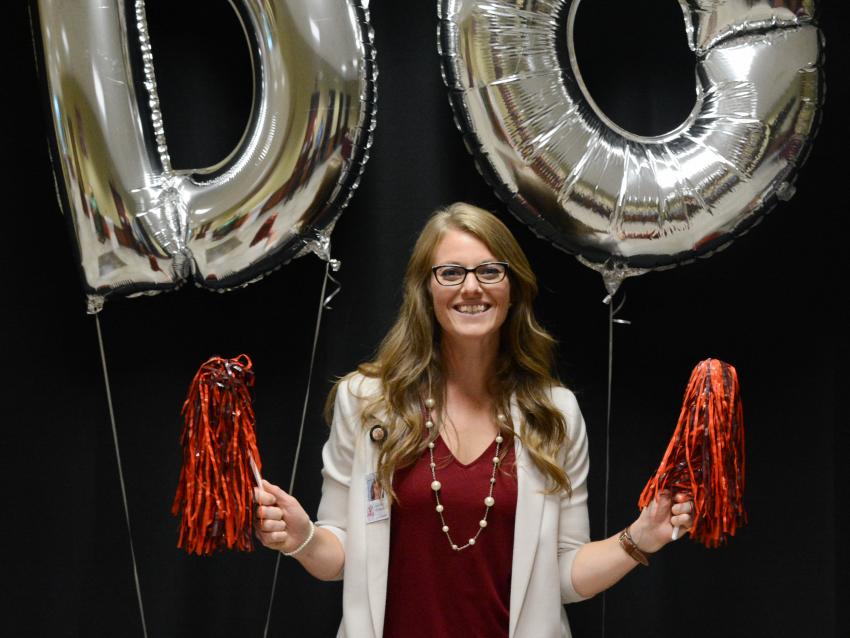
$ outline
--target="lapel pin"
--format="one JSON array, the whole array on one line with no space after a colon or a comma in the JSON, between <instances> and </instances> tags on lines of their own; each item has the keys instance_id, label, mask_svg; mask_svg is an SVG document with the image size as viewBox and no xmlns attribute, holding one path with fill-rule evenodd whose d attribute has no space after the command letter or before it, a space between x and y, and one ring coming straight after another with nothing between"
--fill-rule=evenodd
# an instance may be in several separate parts
<instances>
[{"instance_id":1,"label":"lapel pin","mask_svg":"<svg viewBox=\"0 0 850 638\"><path fill-rule=\"evenodd\" d=\"M376 443L380 443L386 436L386 429L381 425L379 424L374 426L370 430L370 437L372 441Z\"/></svg>"}]
</instances>

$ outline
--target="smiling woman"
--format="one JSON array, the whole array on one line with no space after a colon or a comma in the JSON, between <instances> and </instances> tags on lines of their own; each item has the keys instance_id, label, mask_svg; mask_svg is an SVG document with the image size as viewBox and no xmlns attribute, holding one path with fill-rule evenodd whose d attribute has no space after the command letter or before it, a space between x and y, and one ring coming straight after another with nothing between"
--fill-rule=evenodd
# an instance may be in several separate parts
<instances>
[{"instance_id":1,"label":"smiling woman","mask_svg":"<svg viewBox=\"0 0 850 638\"><path fill-rule=\"evenodd\" d=\"M296 500L269 482L257 494L257 535L265 545L297 559L314 577L344 579L343 618L338 635L351 637L570 636L563 603L581 600L606 589L670 540L674 525L689 530L693 505L684 494L660 496L622 533L600 542L589 542L587 499L588 446L583 418L573 394L561 385L552 373L554 340L535 319L532 306L538 288L528 260L508 229L493 214L460 202L434 213L417 239L404 277L404 299L396 321L373 359L339 382L330 398L331 433L323 451L323 488L317 523L313 523ZM373 438L376 426L385 435Z\"/></svg>"}]
</instances>

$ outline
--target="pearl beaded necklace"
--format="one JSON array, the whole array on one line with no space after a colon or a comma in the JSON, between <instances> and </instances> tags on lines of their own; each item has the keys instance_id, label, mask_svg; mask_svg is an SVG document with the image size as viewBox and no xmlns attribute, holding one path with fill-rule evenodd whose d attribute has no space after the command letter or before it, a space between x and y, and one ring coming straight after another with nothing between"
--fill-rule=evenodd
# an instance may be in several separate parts
<instances>
[{"instance_id":1,"label":"pearl beaded necklace","mask_svg":"<svg viewBox=\"0 0 850 638\"><path fill-rule=\"evenodd\" d=\"M478 537L487 525L490 510L495 504L493 493L496 481L495 474L500 461L499 457L500 447L504 439L500 433L495 437L496 447L495 454L492 460L492 469L489 484L488 494L484 499L485 511L475 535L468 539L466 544L460 546L453 541L444 514L445 509L440 500L440 491L442 486L436 475L436 465L433 452L435 445L433 438L434 424L431 413L435 403L434 399L429 397L425 401L426 415L425 426L429 433L429 440L427 447L429 451L432 480L431 488L435 495L436 505L435 509L439 517L442 531L446 536L452 549L458 552L476 544ZM499 413L497 418L501 427L507 420L505 414Z\"/></svg>"}]
</instances>

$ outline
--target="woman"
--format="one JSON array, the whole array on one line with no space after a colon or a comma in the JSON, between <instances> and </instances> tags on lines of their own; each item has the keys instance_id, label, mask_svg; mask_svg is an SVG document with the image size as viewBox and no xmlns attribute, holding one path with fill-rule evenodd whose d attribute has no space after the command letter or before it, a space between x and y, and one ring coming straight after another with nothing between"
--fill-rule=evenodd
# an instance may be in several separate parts
<instances>
[{"instance_id":1,"label":"woman","mask_svg":"<svg viewBox=\"0 0 850 638\"><path fill-rule=\"evenodd\" d=\"M436 213L425 226L413 250L405 276L403 302L397 321L382 343L376 358L339 382L334 391L331 433L323 452L323 493L315 526L295 499L268 482L257 496L257 534L264 545L295 557L311 574L322 579L344 578L343 617L339 637L491 636L544 638L570 635L562 603L585 599L609 587L670 540L673 526L690 529L693 505L685 494L662 495L620 534L589 543L586 482L588 462L585 424L573 395L552 375L554 339L536 322L531 306L538 287L526 257L508 229L493 214L461 202ZM381 485L383 496L375 497L374 484Z\"/></svg>"}]
</instances>

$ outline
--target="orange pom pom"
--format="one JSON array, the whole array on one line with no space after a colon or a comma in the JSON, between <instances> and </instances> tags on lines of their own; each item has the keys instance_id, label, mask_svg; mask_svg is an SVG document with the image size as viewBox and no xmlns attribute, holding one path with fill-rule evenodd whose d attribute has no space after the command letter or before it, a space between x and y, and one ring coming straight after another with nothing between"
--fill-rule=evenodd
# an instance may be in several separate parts
<instances>
[{"instance_id":1,"label":"orange pom pom","mask_svg":"<svg viewBox=\"0 0 850 638\"><path fill-rule=\"evenodd\" d=\"M717 547L746 522L747 517L743 507L743 498L745 478L745 444L742 409L737 373L732 365L713 359L708 359L698 364L691 375L676 428L662 461L656 473L648 482L639 499L639 507L644 508L663 490L690 493L694 503L693 526L690 531L692 538L708 547Z\"/></svg>"},{"instance_id":2,"label":"orange pom pom","mask_svg":"<svg viewBox=\"0 0 850 638\"><path fill-rule=\"evenodd\" d=\"M246 354L234 359L211 358L200 367L193 380L183 406L184 426L181 437L183 463L171 512L176 516L181 516L178 546L191 553L208 555L222 548L253 551L253 475L250 465L250 458L261 468L255 433L255 418L249 390L254 381L252 362Z\"/></svg>"}]
</instances>

